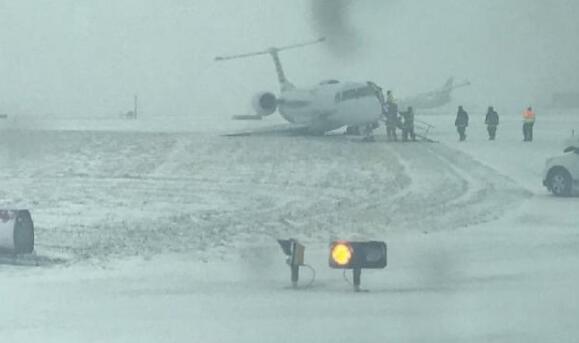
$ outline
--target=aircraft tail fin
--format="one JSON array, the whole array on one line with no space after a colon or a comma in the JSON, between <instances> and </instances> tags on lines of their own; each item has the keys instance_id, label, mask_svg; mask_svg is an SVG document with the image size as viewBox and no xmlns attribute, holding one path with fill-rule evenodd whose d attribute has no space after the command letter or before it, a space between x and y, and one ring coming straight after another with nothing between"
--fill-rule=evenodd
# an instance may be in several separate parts
<instances>
[{"instance_id":1,"label":"aircraft tail fin","mask_svg":"<svg viewBox=\"0 0 579 343\"><path fill-rule=\"evenodd\" d=\"M450 77L444 85L441 90L444 92L450 93L452 91L459 88L470 86L472 84L467 80L466 80L460 83L455 83L454 77Z\"/></svg>"},{"instance_id":2,"label":"aircraft tail fin","mask_svg":"<svg viewBox=\"0 0 579 343\"><path fill-rule=\"evenodd\" d=\"M446 82L443 87L443 91L444 90L448 91L453 89L454 83L454 77L450 77Z\"/></svg>"}]
</instances>

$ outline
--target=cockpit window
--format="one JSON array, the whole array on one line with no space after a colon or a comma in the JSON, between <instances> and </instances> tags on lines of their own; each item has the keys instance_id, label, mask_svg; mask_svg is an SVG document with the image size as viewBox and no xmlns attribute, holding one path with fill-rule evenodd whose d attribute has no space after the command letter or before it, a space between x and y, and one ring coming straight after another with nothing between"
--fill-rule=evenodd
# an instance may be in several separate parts
<instances>
[{"instance_id":1,"label":"cockpit window","mask_svg":"<svg viewBox=\"0 0 579 343\"><path fill-rule=\"evenodd\" d=\"M341 97L341 101L344 101L357 98L357 93L358 95L357 89L351 89L343 92L342 93Z\"/></svg>"},{"instance_id":2,"label":"cockpit window","mask_svg":"<svg viewBox=\"0 0 579 343\"><path fill-rule=\"evenodd\" d=\"M365 86L367 87L362 87L354 89L349 89L344 91L337 94L335 98L336 102L340 102L364 97L376 96L376 94L374 90L370 87Z\"/></svg>"},{"instance_id":3,"label":"cockpit window","mask_svg":"<svg viewBox=\"0 0 579 343\"><path fill-rule=\"evenodd\" d=\"M337 84L340 82L337 80L325 80L321 82L320 81L320 85L330 85Z\"/></svg>"}]
</instances>

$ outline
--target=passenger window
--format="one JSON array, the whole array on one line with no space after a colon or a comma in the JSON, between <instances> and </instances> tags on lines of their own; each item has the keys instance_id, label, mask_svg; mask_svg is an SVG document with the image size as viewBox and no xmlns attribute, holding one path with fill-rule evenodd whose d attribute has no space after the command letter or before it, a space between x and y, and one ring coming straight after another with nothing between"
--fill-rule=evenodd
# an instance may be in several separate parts
<instances>
[{"instance_id":1,"label":"passenger window","mask_svg":"<svg viewBox=\"0 0 579 343\"><path fill-rule=\"evenodd\" d=\"M342 101L346 101L352 99L354 99L356 96L356 91L355 89L353 90L348 90L343 92L342 95Z\"/></svg>"}]
</instances>

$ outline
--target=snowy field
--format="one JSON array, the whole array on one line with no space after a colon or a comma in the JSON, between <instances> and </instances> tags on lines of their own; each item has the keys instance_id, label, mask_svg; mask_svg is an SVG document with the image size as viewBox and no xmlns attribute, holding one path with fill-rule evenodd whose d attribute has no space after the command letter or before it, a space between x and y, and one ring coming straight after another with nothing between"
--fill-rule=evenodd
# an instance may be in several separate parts
<instances>
[{"instance_id":1,"label":"snowy field","mask_svg":"<svg viewBox=\"0 0 579 343\"><path fill-rule=\"evenodd\" d=\"M339 135L324 137L254 137L226 138L218 135L224 128L219 120L204 118L191 125L186 118L128 121L113 119L73 120L69 118L6 120L0 123L0 208L30 208L35 222L39 267L0 264L0 342L325 342L575 342L578 338L579 299L576 290L579 279L579 198L554 199L540 183L545 158L560 154L573 127L579 130L579 113L538 113L534 143L522 143L519 113L503 114L496 142L487 142L482 122L484 111L472 112L467 142L459 143L453 126L455 110L419 116L435 126L431 137L440 143L386 143L381 127L376 144L358 143ZM353 293L340 272L327 267L329 241L342 238L367 238L387 241L389 266L383 271L363 271L362 286L370 292ZM289 272L275 238L297 238L306 245L306 261L317 271L314 285L296 291L289 288ZM312 275L304 268L301 279L305 285Z\"/></svg>"}]
</instances>

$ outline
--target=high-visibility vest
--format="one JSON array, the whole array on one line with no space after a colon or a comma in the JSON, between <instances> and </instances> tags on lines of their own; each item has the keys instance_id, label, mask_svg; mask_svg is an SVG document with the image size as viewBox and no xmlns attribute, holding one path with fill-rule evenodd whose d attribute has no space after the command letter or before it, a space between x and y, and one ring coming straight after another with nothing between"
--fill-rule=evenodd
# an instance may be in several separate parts
<instances>
[{"instance_id":1,"label":"high-visibility vest","mask_svg":"<svg viewBox=\"0 0 579 343\"><path fill-rule=\"evenodd\" d=\"M525 122L530 123L534 123L535 121L535 112L531 110L525 110L523 113L523 117Z\"/></svg>"}]
</instances>

